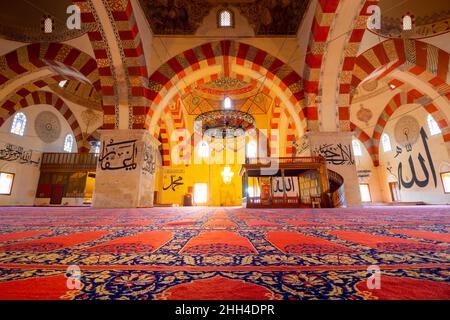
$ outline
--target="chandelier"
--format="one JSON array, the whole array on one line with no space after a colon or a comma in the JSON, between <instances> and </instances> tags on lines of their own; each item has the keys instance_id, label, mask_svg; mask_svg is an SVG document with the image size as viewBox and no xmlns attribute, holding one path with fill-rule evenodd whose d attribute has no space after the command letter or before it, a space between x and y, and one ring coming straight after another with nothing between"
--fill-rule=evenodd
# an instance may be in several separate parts
<instances>
[{"instance_id":1,"label":"chandelier","mask_svg":"<svg viewBox=\"0 0 450 320\"><path fill-rule=\"evenodd\" d=\"M232 179L233 175L234 177L234 172L232 171L231 170L230 166L226 166L221 173L223 180L224 183L227 184L231 183Z\"/></svg>"},{"instance_id":2,"label":"chandelier","mask_svg":"<svg viewBox=\"0 0 450 320\"><path fill-rule=\"evenodd\" d=\"M248 113L236 110L215 110L200 114L195 119L194 125L197 132L201 132L204 134L214 138L223 138L221 139L235 138L244 135L247 131L256 128L256 123L253 117Z\"/></svg>"}]
</instances>

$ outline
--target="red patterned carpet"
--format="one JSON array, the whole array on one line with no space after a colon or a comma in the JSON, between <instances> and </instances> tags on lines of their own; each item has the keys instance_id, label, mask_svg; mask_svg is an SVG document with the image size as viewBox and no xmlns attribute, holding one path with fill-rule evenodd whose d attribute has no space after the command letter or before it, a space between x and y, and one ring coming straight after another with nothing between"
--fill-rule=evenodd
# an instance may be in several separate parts
<instances>
[{"instance_id":1,"label":"red patterned carpet","mask_svg":"<svg viewBox=\"0 0 450 320\"><path fill-rule=\"evenodd\" d=\"M287 300L310 299L450 299L450 206L422 206L418 207L390 207L347 209L271 209L265 210L234 208L198 208L106 209L80 208L0 208L0 299L282 299ZM67 266L77 265L81 269L80 288L68 289ZM380 289L370 289L367 285L369 265L377 265L381 270Z\"/></svg>"}]
</instances>

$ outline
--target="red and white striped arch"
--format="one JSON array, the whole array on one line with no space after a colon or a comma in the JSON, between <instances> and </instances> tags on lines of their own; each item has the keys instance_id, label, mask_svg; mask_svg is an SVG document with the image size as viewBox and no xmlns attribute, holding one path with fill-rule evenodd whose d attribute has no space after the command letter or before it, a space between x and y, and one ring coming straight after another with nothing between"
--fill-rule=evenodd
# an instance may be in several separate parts
<instances>
[{"instance_id":1,"label":"red and white striped arch","mask_svg":"<svg viewBox=\"0 0 450 320\"><path fill-rule=\"evenodd\" d=\"M379 149L382 134L386 125L390 118L399 107L405 104L419 103L430 114L431 114L441 129L443 138L448 150L450 150L450 128L448 120L442 111L435 105L430 97L416 89L411 89L397 94L388 102L379 117L372 136L374 148L374 153L379 157Z\"/></svg>"},{"instance_id":2,"label":"red and white striped arch","mask_svg":"<svg viewBox=\"0 0 450 320\"><path fill-rule=\"evenodd\" d=\"M138 25L133 12L132 0L106 0L108 11L114 21L114 26L118 37L117 41L120 49L123 53L122 57L127 75L130 112L130 128L135 129L144 128L145 118L149 102L148 81L148 77L146 63Z\"/></svg>"},{"instance_id":3,"label":"red and white striped arch","mask_svg":"<svg viewBox=\"0 0 450 320\"><path fill-rule=\"evenodd\" d=\"M164 64L150 76L150 88L152 104L148 112L147 127L152 131L157 123L160 114L168 103L179 97L180 92L184 92L185 87L211 74L233 72L239 73L255 79L261 79L265 77L265 83L271 88L290 109L296 120L296 125L299 129L306 120L303 111L303 82L300 76L288 65L264 51L247 44L231 41L221 41L219 42L207 43L195 48L186 51L172 58Z\"/></svg>"},{"instance_id":4,"label":"red and white striped arch","mask_svg":"<svg viewBox=\"0 0 450 320\"><path fill-rule=\"evenodd\" d=\"M65 78L59 76L54 76L50 77L46 77L39 79L33 81L25 84L18 88L4 99L0 103L0 124L1 126L9 115L9 111L14 109L17 103L26 96L30 94L35 91L37 91L51 84L57 83Z\"/></svg>"},{"instance_id":5,"label":"red and white striped arch","mask_svg":"<svg viewBox=\"0 0 450 320\"><path fill-rule=\"evenodd\" d=\"M333 22L341 0L318 0L318 3L315 15L313 20L309 42L305 59L304 77L305 103L305 113L307 120L308 131L319 131L319 114L316 100L319 93L320 73L326 48L326 45L332 22Z\"/></svg>"},{"instance_id":6,"label":"red and white striped arch","mask_svg":"<svg viewBox=\"0 0 450 320\"><path fill-rule=\"evenodd\" d=\"M371 13L368 13L368 7L374 5L378 4L379 0L366 0L361 7L360 11L356 20L354 23L354 27L350 34L345 48L343 52L343 58L339 80L338 114L339 116L339 126L341 131L347 131L351 130L350 125L350 114L351 86L352 74L362 39L367 28L367 20Z\"/></svg>"},{"instance_id":7,"label":"red and white striped arch","mask_svg":"<svg viewBox=\"0 0 450 320\"><path fill-rule=\"evenodd\" d=\"M79 81L91 84L95 89L100 90L100 81L96 61L87 54L77 49L65 44L57 43L36 43L21 47L0 57L0 89L15 79L26 74L48 67L56 74L69 78L73 78Z\"/></svg>"},{"instance_id":8,"label":"red and white striped arch","mask_svg":"<svg viewBox=\"0 0 450 320\"><path fill-rule=\"evenodd\" d=\"M356 58L353 69L350 90L350 98L351 100L358 85L365 80L379 73L379 76L384 76L393 70L403 65L410 72L431 85L438 91L450 99L450 92L448 84L450 79L449 72L449 53L432 45L417 40L403 39L389 39L374 46L361 54Z\"/></svg>"},{"instance_id":9,"label":"red and white striped arch","mask_svg":"<svg viewBox=\"0 0 450 320\"><path fill-rule=\"evenodd\" d=\"M0 111L2 114L2 125L5 120L19 110L28 107L35 105L43 104L52 106L60 112L61 114L67 121L72 130L74 136L77 143L78 151L84 153L89 152L89 148L84 145L83 136L82 131L77 120L75 116L65 102L55 94L51 92L45 91L36 91L32 92L29 92L22 97L14 106L5 108L2 107ZM9 115L5 116L5 111Z\"/></svg>"},{"instance_id":10,"label":"red and white striped arch","mask_svg":"<svg viewBox=\"0 0 450 320\"><path fill-rule=\"evenodd\" d=\"M373 140L364 130L360 128L352 122L350 122L350 129L353 133L355 138L357 138L365 147L371 157L374 164L374 166L379 166L379 155L374 146Z\"/></svg>"},{"instance_id":11,"label":"red and white striped arch","mask_svg":"<svg viewBox=\"0 0 450 320\"><path fill-rule=\"evenodd\" d=\"M89 30L87 33L93 49L98 70L100 82L103 107L103 129L111 129L118 128L119 124L118 118L119 114L118 88L117 77L115 73L114 64L112 60L111 50L99 17L90 0L73 0L71 1L81 9L81 19L87 30Z\"/></svg>"}]
</instances>

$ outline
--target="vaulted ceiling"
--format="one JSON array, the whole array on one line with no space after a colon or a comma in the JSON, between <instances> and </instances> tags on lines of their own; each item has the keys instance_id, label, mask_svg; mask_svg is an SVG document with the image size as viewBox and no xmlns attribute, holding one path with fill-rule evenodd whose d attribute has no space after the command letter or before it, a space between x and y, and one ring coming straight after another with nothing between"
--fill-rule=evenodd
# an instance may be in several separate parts
<instances>
[{"instance_id":1,"label":"vaulted ceiling","mask_svg":"<svg viewBox=\"0 0 450 320\"><path fill-rule=\"evenodd\" d=\"M310 0L246 0L242 1L206 0L140 0L143 9L146 15L152 30L156 35L190 35L194 34L206 16L210 13L213 8L224 7L229 7L243 15L248 21L253 28L256 35L295 35L305 14Z\"/></svg>"},{"instance_id":2,"label":"vaulted ceiling","mask_svg":"<svg viewBox=\"0 0 450 320\"><path fill-rule=\"evenodd\" d=\"M68 7L74 3L70 0L15 0L13 1L2 1L0 5L0 37L11 40L25 42L56 42L65 41L82 35L85 31L83 30L68 30L66 26L66 22L69 15L66 12ZM43 24L44 16L49 16L53 21L53 31L50 35L43 32Z\"/></svg>"},{"instance_id":3,"label":"vaulted ceiling","mask_svg":"<svg viewBox=\"0 0 450 320\"><path fill-rule=\"evenodd\" d=\"M440 34L450 30L450 0L411 0L394 2L391 0L380 0L379 5L381 13L381 30L375 31L381 35L387 37L417 38L422 38ZM413 30L406 32L402 30L402 20L405 15L411 16L413 24Z\"/></svg>"}]
</instances>

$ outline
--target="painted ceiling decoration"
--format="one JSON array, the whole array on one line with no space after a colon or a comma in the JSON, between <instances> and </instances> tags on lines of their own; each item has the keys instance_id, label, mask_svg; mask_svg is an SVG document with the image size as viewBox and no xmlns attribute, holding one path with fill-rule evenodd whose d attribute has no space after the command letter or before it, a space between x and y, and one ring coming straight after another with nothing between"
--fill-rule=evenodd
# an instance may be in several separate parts
<instances>
[{"instance_id":1,"label":"painted ceiling decoration","mask_svg":"<svg viewBox=\"0 0 450 320\"><path fill-rule=\"evenodd\" d=\"M111 97L116 97L111 74L116 72L107 52L108 44L99 41L100 34L95 34L93 24L89 27L91 42L97 59L87 59L85 52L67 51L66 44L60 49L55 44L37 43L25 49L18 49L16 53L6 55L5 80L0 79L0 85L14 79L11 75L21 75L38 68L43 63L54 73L70 79L65 87L61 88L55 83L48 83L49 88L62 97L80 105L105 112L105 124L118 126L118 108ZM231 63L221 57L237 58L237 65L247 67L246 62L252 62L252 68L264 74L267 70L276 74L275 86L293 91L291 100L302 121L314 122L319 120L317 100L309 97L316 89L314 77L304 81L288 68L290 62L285 63L257 48L244 43L236 45L226 40L211 44L205 43L173 57L150 77L150 86L143 86L149 99L134 103L129 112L129 124L140 124L134 118L145 119L145 124L149 124L159 99L174 82L183 79L186 70L197 67L197 63L206 61L208 65L226 65ZM357 56L354 49L355 57L345 53L345 79L341 83L342 95L350 86L349 95L356 92L352 114L348 103L348 111L345 101L338 109L340 122L349 121L350 114L357 119L350 119L361 126L377 116L370 104L362 105L361 102L391 89L377 72L385 69L387 74L399 65L408 72L422 78L445 94L448 68L448 54L424 42L411 39L390 39L373 47ZM153 31L160 29L160 35L194 34L207 15L213 14L222 7L230 7L235 13L245 17L258 35L290 35L296 33L310 1L296 0L141 0L154 15L149 21ZM233 109L255 115L267 114L274 104L272 86L263 87L264 83L249 77L236 77L235 70L225 75L224 69L213 75L205 75L200 83L192 84L180 91L182 97L175 95L173 105L178 104L187 126L187 115L196 115L221 109L223 99L228 95L233 101ZM386 27L391 20L401 29L401 19L407 14L413 18L414 30L409 33L402 33L398 37L410 37L424 23L432 23L434 29L447 30L441 26L450 16L440 1L430 0L424 8L424 1L410 0L406 7L402 2L395 5L389 0L379 0ZM322 55L322 45L328 37L328 28L333 29L333 15L339 2L320 1L315 17L320 20L316 26L317 32L311 39L309 54L315 53L306 59L306 64L318 62ZM122 55L123 60L135 62L135 53L128 46L139 48L142 44L137 39L133 42L128 38L136 35L124 32L127 16L132 27L137 20L125 15L132 6L113 6L119 2L103 0L105 7L111 6L109 18L113 23L117 23L117 40L123 42L128 56ZM163 111L168 120L166 124L168 132L178 124L170 105L166 105ZM359 42L365 30L365 24L361 22L353 30L351 45ZM43 15L54 17L56 29L65 15L44 11L37 14L41 24ZM134 65L126 73L117 73L115 77L126 78L134 73ZM72 68L90 71L78 74L74 79L69 77ZM305 75L318 75L316 66L309 66ZM39 65L34 65L35 59L30 59L30 53L39 56ZM307 86L308 99L304 100L303 83ZM41 7L45 8L49 1L37 0ZM140 92L138 83L131 79L136 92ZM70 61L75 54L83 63ZM93 62L97 63L103 74L98 74ZM65 6L74 2L61 0ZM85 20L94 21L100 25L96 19L90 17ZM104 70L108 65L112 68L111 72ZM153 104L147 114L147 104ZM89 11L93 7L85 7L83 11ZM317 89L320 93L323 88L318 84ZM24 3L30 0L16 0ZM245 62L238 61L245 56ZM356 63L349 63L354 57ZM141 73L140 77L149 78ZM311 125L310 130L317 130Z\"/></svg>"},{"instance_id":2,"label":"painted ceiling decoration","mask_svg":"<svg viewBox=\"0 0 450 320\"><path fill-rule=\"evenodd\" d=\"M101 96L99 92L95 90L95 88L82 82L75 80L67 80L67 82L62 89L57 82L48 85L53 91L62 96L62 97L80 105L94 109L102 112L102 107Z\"/></svg>"},{"instance_id":3,"label":"painted ceiling decoration","mask_svg":"<svg viewBox=\"0 0 450 320\"><path fill-rule=\"evenodd\" d=\"M209 1L195 0L139 0L144 11L154 34L161 35L173 35L177 34L181 35L194 34L197 29L203 20L214 6Z\"/></svg>"},{"instance_id":4,"label":"painted ceiling decoration","mask_svg":"<svg viewBox=\"0 0 450 320\"><path fill-rule=\"evenodd\" d=\"M369 92L374 91L378 86L378 80L375 78L368 81L363 82L362 85L363 89Z\"/></svg>"},{"instance_id":5,"label":"painted ceiling decoration","mask_svg":"<svg viewBox=\"0 0 450 320\"><path fill-rule=\"evenodd\" d=\"M35 120L35 129L38 136L42 141L47 143L51 143L55 141L60 137L61 133L61 124L57 116L52 113L53 112L48 111L44 111L39 113Z\"/></svg>"},{"instance_id":6,"label":"painted ceiling decoration","mask_svg":"<svg viewBox=\"0 0 450 320\"><path fill-rule=\"evenodd\" d=\"M225 77L220 77L220 78L203 83L197 84L192 90L195 94L209 100L223 100L227 96L229 96L236 100L240 100L245 99L258 93L257 81L253 80L249 82L242 80L234 78Z\"/></svg>"},{"instance_id":7,"label":"painted ceiling decoration","mask_svg":"<svg viewBox=\"0 0 450 320\"><path fill-rule=\"evenodd\" d=\"M82 26L81 30L69 30L66 26L66 22L69 15L66 13L67 7L73 4L71 0L34 0L30 1L20 0L16 0L12 6L10 1L3 1L0 5L0 37L10 40L29 43L36 42L63 42L81 36L86 32L86 28ZM53 24L52 33L44 33L43 23L44 17L51 17Z\"/></svg>"},{"instance_id":8,"label":"painted ceiling decoration","mask_svg":"<svg viewBox=\"0 0 450 320\"><path fill-rule=\"evenodd\" d=\"M302 20L308 8L309 0L260 0L253 3L245 3L239 4L239 12L246 17L250 24L254 29L256 35L296 35Z\"/></svg>"},{"instance_id":9,"label":"painted ceiling decoration","mask_svg":"<svg viewBox=\"0 0 450 320\"><path fill-rule=\"evenodd\" d=\"M205 83L203 87L207 89L222 91L237 90L244 88L248 86L248 82L239 79L227 77L221 77L219 78Z\"/></svg>"},{"instance_id":10,"label":"painted ceiling decoration","mask_svg":"<svg viewBox=\"0 0 450 320\"><path fill-rule=\"evenodd\" d=\"M152 30L157 35L190 35L194 34L206 16L210 13L213 8L224 7L229 7L241 13L248 21L253 28L256 35L296 35L303 17L307 10L309 0L256 0L232 1L210 0L140 0L141 5L146 15Z\"/></svg>"},{"instance_id":11,"label":"painted ceiling decoration","mask_svg":"<svg viewBox=\"0 0 450 320\"><path fill-rule=\"evenodd\" d=\"M373 113L370 109L366 108L365 108L363 104L360 104L360 108L357 113L357 119L363 122L367 125L372 118L373 117Z\"/></svg>"},{"instance_id":12,"label":"painted ceiling decoration","mask_svg":"<svg viewBox=\"0 0 450 320\"><path fill-rule=\"evenodd\" d=\"M419 137L420 131L420 126L416 118L409 115L405 115L397 121L394 129L395 139L398 144L407 147L408 145L412 145L416 143Z\"/></svg>"},{"instance_id":13,"label":"painted ceiling decoration","mask_svg":"<svg viewBox=\"0 0 450 320\"><path fill-rule=\"evenodd\" d=\"M445 33L450 31L450 9L448 0L414 0L402 1L397 4L393 4L390 0L380 0L379 4L381 11L381 30L372 30L378 34L385 37L408 38L420 39ZM410 16L413 23L412 30L403 30L403 17Z\"/></svg>"},{"instance_id":14,"label":"painted ceiling decoration","mask_svg":"<svg viewBox=\"0 0 450 320\"><path fill-rule=\"evenodd\" d=\"M197 85L193 90L198 94L206 98L213 99L222 99L226 96L241 96L246 95L253 92L256 87L256 83L249 83L245 81L236 79L228 78L221 78L206 83Z\"/></svg>"},{"instance_id":15,"label":"painted ceiling decoration","mask_svg":"<svg viewBox=\"0 0 450 320\"><path fill-rule=\"evenodd\" d=\"M221 99L208 99L200 95L196 94L196 92L191 92L183 97L182 101L182 105L186 110L187 114L192 115L197 115L206 112L222 109L223 95ZM243 111L252 114L267 114L273 101L273 98L262 92L257 92L256 95L241 99L237 99L232 96L233 105L233 109Z\"/></svg>"}]
</instances>

